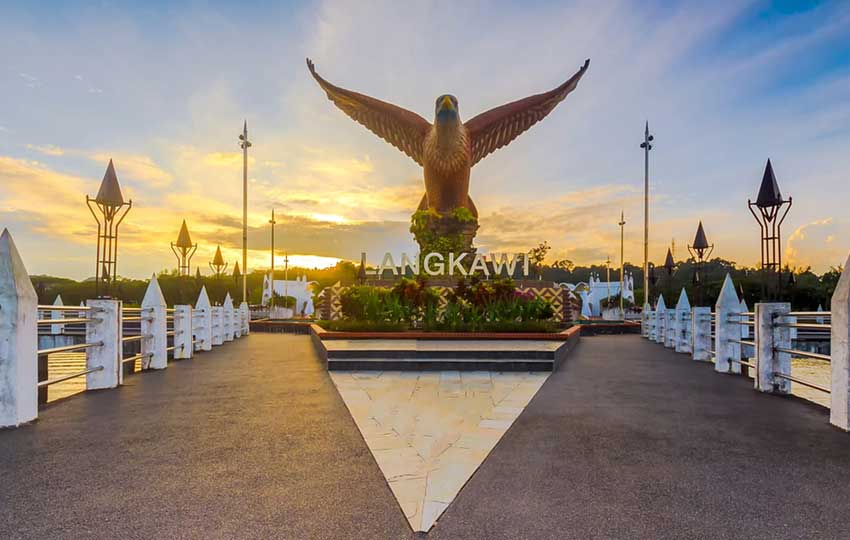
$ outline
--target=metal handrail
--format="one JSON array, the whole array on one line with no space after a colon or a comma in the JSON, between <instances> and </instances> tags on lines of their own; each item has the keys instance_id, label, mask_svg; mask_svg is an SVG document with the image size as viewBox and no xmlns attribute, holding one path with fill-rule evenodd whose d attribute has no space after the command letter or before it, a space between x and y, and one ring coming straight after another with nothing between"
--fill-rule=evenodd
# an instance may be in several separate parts
<instances>
[{"instance_id":1,"label":"metal handrail","mask_svg":"<svg viewBox=\"0 0 850 540\"><path fill-rule=\"evenodd\" d=\"M152 357L154 353L141 353L122 360L122 364L123 363L135 362L136 360L140 360L147 357Z\"/></svg>"},{"instance_id":2,"label":"metal handrail","mask_svg":"<svg viewBox=\"0 0 850 540\"><path fill-rule=\"evenodd\" d=\"M754 341L741 340L729 338L727 341L737 343L742 345L746 345L755 347L756 345Z\"/></svg>"},{"instance_id":3,"label":"metal handrail","mask_svg":"<svg viewBox=\"0 0 850 540\"><path fill-rule=\"evenodd\" d=\"M37 325L69 324L78 323L87 323L95 319L86 317L68 318L46 319L41 319L37 320Z\"/></svg>"},{"instance_id":4,"label":"metal handrail","mask_svg":"<svg viewBox=\"0 0 850 540\"><path fill-rule=\"evenodd\" d=\"M800 350L781 347L774 347L774 350L777 351L791 354L792 355L801 356L824 361L831 362L831 356L827 355Z\"/></svg>"},{"instance_id":5,"label":"metal handrail","mask_svg":"<svg viewBox=\"0 0 850 540\"><path fill-rule=\"evenodd\" d=\"M827 316L831 317L831 311L824 311L820 312L814 311L802 311L798 312L789 312L785 315L800 316L811 316L815 317L820 316Z\"/></svg>"},{"instance_id":6,"label":"metal handrail","mask_svg":"<svg viewBox=\"0 0 850 540\"><path fill-rule=\"evenodd\" d=\"M818 329L823 330L831 330L831 324L819 323L791 323L781 322L779 323L775 323L774 322L775 326L792 328L813 329L812 330Z\"/></svg>"},{"instance_id":7,"label":"metal handrail","mask_svg":"<svg viewBox=\"0 0 850 540\"><path fill-rule=\"evenodd\" d=\"M155 319L152 317L124 317L122 322L131 322L152 321Z\"/></svg>"},{"instance_id":8,"label":"metal handrail","mask_svg":"<svg viewBox=\"0 0 850 540\"><path fill-rule=\"evenodd\" d=\"M83 371L49 380L38 382L37 387L40 388L46 387L50 385L66 381L70 379L89 374L90 373L103 370L105 368L102 366L98 366L93 368L87 369Z\"/></svg>"},{"instance_id":9,"label":"metal handrail","mask_svg":"<svg viewBox=\"0 0 850 540\"><path fill-rule=\"evenodd\" d=\"M774 376L782 378L826 393L831 395L831 389L806 380L795 377L789 374L775 373L774 372Z\"/></svg>"},{"instance_id":10,"label":"metal handrail","mask_svg":"<svg viewBox=\"0 0 850 540\"><path fill-rule=\"evenodd\" d=\"M151 334L140 334L136 335L125 336L120 340L124 343L136 341L140 341L143 339L149 339L154 336Z\"/></svg>"},{"instance_id":11,"label":"metal handrail","mask_svg":"<svg viewBox=\"0 0 850 540\"><path fill-rule=\"evenodd\" d=\"M98 342L87 343L72 345L63 346L46 349L42 349L37 351L38 356L47 355L57 353L84 349L103 345L103 341Z\"/></svg>"},{"instance_id":12,"label":"metal handrail","mask_svg":"<svg viewBox=\"0 0 850 540\"><path fill-rule=\"evenodd\" d=\"M62 306L42 305L38 305L36 309L43 311L90 311L94 308L87 306Z\"/></svg>"},{"instance_id":13,"label":"metal handrail","mask_svg":"<svg viewBox=\"0 0 850 540\"><path fill-rule=\"evenodd\" d=\"M734 359L730 359L730 362L735 363L746 366L751 368L756 369L757 366L753 363L746 361L738 359L738 360Z\"/></svg>"}]
</instances>

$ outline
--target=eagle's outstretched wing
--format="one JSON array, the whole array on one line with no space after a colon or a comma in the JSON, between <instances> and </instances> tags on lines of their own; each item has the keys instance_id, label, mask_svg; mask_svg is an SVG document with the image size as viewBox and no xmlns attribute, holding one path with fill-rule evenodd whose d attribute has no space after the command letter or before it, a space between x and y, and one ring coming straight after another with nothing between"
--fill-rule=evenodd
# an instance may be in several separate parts
<instances>
[{"instance_id":1,"label":"eagle's outstretched wing","mask_svg":"<svg viewBox=\"0 0 850 540\"><path fill-rule=\"evenodd\" d=\"M350 117L383 139L402 151L419 164L423 166L423 141L432 124L417 114L402 108L362 94L338 87L326 81L316 71L313 63L308 57L307 64L310 72L333 103Z\"/></svg>"},{"instance_id":2,"label":"eagle's outstretched wing","mask_svg":"<svg viewBox=\"0 0 850 540\"><path fill-rule=\"evenodd\" d=\"M490 110L471 119L465 123L471 141L471 165L473 165L494 151L506 145L547 115L576 87L589 65L589 58L576 74L560 86L550 91L525 98Z\"/></svg>"}]
</instances>

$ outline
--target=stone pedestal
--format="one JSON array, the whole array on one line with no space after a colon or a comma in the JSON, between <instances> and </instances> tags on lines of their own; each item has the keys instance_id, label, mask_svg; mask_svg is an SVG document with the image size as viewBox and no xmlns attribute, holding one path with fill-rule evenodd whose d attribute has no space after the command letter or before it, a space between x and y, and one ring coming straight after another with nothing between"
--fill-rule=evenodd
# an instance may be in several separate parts
<instances>
[{"instance_id":1,"label":"stone pedestal","mask_svg":"<svg viewBox=\"0 0 850 540\"><path fill-rule=\"evenodd\" d=\"M479 227L477 219L466 208L459 208L447 214L440 214L433 210L418 211L412 216L410 229L423 254L433 252L458 254L463 252L474 253L473 241Z\"/></svg>"}]
</instances>

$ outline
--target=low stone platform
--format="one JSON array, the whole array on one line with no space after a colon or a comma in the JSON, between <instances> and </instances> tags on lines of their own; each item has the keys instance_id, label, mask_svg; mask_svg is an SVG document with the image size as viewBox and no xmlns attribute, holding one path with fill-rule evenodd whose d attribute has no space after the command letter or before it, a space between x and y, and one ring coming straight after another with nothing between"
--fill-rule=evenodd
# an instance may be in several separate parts
<instances>
[{"instance_id":1,"label":"low stone platform","mask_svg":"<svg viewBox=\"0 0 850 540\"><path fill-rule=\"evenodd\" d=\"M550 372L555 371L578 340L579 328L572 328L562 333L549 335L495 334L466 335L462 334L441 334L437 336L400 333L375 334L370 336L339 336L316 327L312 331L313 340L329 371L348 370L409 371L447 370L462 371L495 371Z\"/></svg>"}]
</instances>

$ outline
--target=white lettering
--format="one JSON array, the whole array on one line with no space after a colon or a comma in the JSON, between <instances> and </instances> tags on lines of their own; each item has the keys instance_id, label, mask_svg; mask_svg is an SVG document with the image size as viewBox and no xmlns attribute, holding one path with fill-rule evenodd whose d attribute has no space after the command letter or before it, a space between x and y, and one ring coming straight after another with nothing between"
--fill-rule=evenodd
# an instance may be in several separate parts
<instances>
[{"instance_id":1,"label":"white lettering","mask_svg":"<svg viewBox=\"0 0 850 540\"><path fill-rule=\"evenodd\" d=\"M382 275L385 269L390 269L393 275L398 275L398 271L395 264L391 253L387 252L384 257L378 270L378 275Z\"/></svg>"},{"instance_id":2,"label":"white lettering","mask_svg":"<svg viewBox=\"0 0 850 540\"><path fill-rule=\"evenodd\" d=\"M418 276L419 272L419 260L418 256L411 259L406 252L401 254L401 260L402 274L405 274L407 268L411 268L413 274Z\"/></svg>"},{"instance_id":3,"label":"white lettering","mask_svg":"<svg viewBox=\"0 0 850 540\"><path fill-rule=\"evenodd\" d=\"M430 253L425 256L423 263L424 269L428 275L435 276L443 274L445 270L444 259L443 255L440 253ZM436 269L432 269L430 263L431 259L436 259L440 262L437 265Z\"/></svg>"},{"instance_id":4,"label":"white lettering","mask_svg":"<svg viewBox=\"0 0 850 540\"><path fill-rule=\"evenodd\" d=\"M473 262L470 268L470 273L474 274L476 271L480 271L484 273L484 275L489 277L490 273L489 268L483 258L480 254L476 254L474 258Z\"/></svg>"},{"instance_id":5,"label":"white lettering","mask_svg":"<svg viewBox=\"0 0 850 540\"><path fill-rule=\"evenodd\" d=\"M459 264L464 258L467 254L466 252L462 252L456 259L454 253L449 253L449 275L454 275L455 268L460 275L467 275L466 270Z\"/></svg>"}]
</instances>

